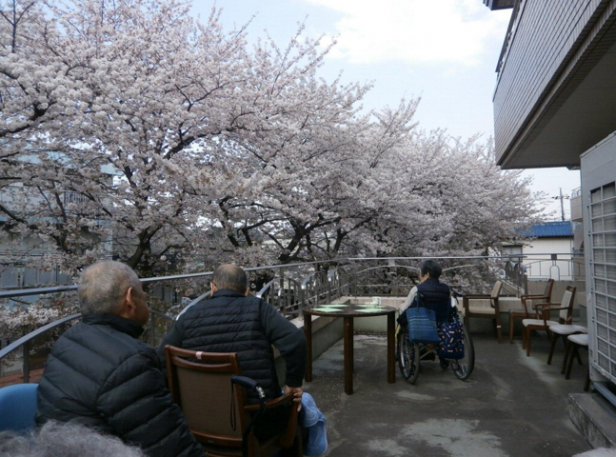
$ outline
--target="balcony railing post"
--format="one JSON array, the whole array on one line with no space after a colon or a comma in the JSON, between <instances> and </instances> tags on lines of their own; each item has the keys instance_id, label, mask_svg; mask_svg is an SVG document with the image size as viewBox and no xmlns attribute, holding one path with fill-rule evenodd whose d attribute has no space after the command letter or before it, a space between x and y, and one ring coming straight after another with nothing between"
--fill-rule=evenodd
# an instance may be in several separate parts
<instances>
[{"instance_id":1,"label":"balcony railing post","mask_svg":"<svg viewBox=\"0 0 616 457\"><path fill-rule=\"evenodd\" d=\"M30 353L30 341L28 341L23 344L23 362L22 366L23 376L23 383L29 383L30 379L30 361L29 357Z\"/></svg>"},{"instance_id":2,"label":"balcony railing post","mask_svg":"<svg viewBox=\"0 0 616 457\"><path fill-rule=\"evenodd\" d=\"M156 344L155 337L155 331L156 317L154 313L150 312L150 317L149 315L150 323L150 336L149 334L150 345L155 348L155 342Z\"/></svg>"}]
</instances>

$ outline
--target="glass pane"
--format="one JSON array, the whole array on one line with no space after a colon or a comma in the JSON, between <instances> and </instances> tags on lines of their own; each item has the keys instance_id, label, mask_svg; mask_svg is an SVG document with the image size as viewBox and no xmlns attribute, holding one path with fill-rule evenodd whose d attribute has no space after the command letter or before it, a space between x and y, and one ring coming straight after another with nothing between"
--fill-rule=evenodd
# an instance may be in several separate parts
<instances>
[{"instance_id":1,"label":"glass pane","mask_svg":"<svg viewBox=\"0 0 616 457\"><path fill-rule=\"evenodd\" d=\"M616 282L612 281L607 281L607 294L611 296L616 297Z\"/></svg>"},{"instance_id":2,"label":"glass pane","mask_svg":"<svg viewBox=\"0 0 616 457\"><path fill-rule=\"evenodd\" d=\"M608 336L608 332L607 327L603 326L604 325L597 324L597 335L601 338L605 340L607 340Z\"/></svg>"},{"instance_id":3,"label":"glass pane","mask_svg":"<svg viewBox=\"0 0 616 457\"><path fill-rule=\"evenodd\" d=\"M606 296L600 294L596 294L595 297L596 306L597 308L606 309L607 307L607 297L604 297Z\"/></svg>"},{"instance_id":4,"label":"glass pane","mask_svg":"<svg viewBox=\"0 0 616 457\"><path fill-rule=\"evenodd\" d=\"M604 246L603 235L593 235L593 246L600 247Z\"/></svg>"},{"instance_id":5,"label":"glass pane","mask_svg":"<svg viewBox=\"0 0 616 457\"><path fill-rule=\"evenodd\" d=\"M610 198L616 196L616 186L615 182L610 184L603 187L603 199L605 199Z\"/></svg>"},{"instance_id":6,"label":"glass pane","mask_svg":"<svg viewBox=\"0 0 616 457\"><path fill-rule=\"evenodd\" d=\"M38 271L35 269L31 268L27 268L24 272L24 286L37 286L38 284Z\"/></svg>"},{"instance_id":7,"label":"glass pane","mask_svg":"<svg viewBox=\"0 0 616 457\"><path fill-rule=\"evenodd\" d=\"M604 265L600 264L595 264L594 269L594 276L596 277L605 278L606 276L606 269Z\"/></svg>"},{"instance_id":8,"label":"glass pane","mask_svg":"<svg viewBox=\"0 0 616 457\"><path fill-rule=\"evenodd\" d=\"M604 261L605 263L616 264L616 249L606 249L604 252L605 257Z\"/></svg>"},{"instance_id":9,"label":"glass pane","mask_svg":"<svg viewBox=\"0 0 616 457\"><path fill-rule=\"evenodd\" d=\"M598 361L600 367L606 370L608 370L609 366L609 359L605 356L601 354L599 354Z\"/></svg>"},{"instance_id":10,"label":"glass pane","mask_svg":"<svg viewBox=\"0 0 616 457\"><path fill-rule=\"evenodd\" d=\"M598 323L607 325L608 323L608 313L605 311L597 308L596 313L596 319Z\"/></svg>"},{"instance_id":11,"label":"glass pane","mask_svg":"<svg viewBox=\"0 0 616 457\"><path fill-rule=\"evenodd\" d=\"M600 293L607 294L607 290L606 283L604 280L599 279L595 279L595 288L597 293Z\"/></svg>"},{"instance_id":12,"label":"glass pane","mask_svg":"<svg viewBox=\"0 0 616 457\"><path fill-rule=\"evenodd\" d=\"M616 266L612 265L608 265L607 267L606 265L606 276L609 280L610 279L616 280Z\"/></svg>"},{"instance_id":13,"label":"glass pane","mask_svg":"<svg viewBox=\"0 0 616 457\"><path fill-rule=\"evenodd\" d=\"M601 189L599 188L598 188L591 191L591 203L595 203L601 201L602 199Z\"/></svg>"},{"instance_id":14,"label":"glass pane","mask_svg":"<svg viewBox=\"0 0 616 457\"><path fill-rule=\"evenodd\" d=\"M55 271L43 271L45 272L40 272L39 278L40 284L55 284L56 280L56 276Z\"/></svg>"},{"instance_id":15,"label":"glass pane","mask_svg":"<svg viewBox=\"0 0 616 457\"><path fill-rule=\"evenodd\" d=\"M602 263L607 262L605 252L603 249L594 249L593 251L594 261L597 262ZM615 258L616 256L616 250L615 252Z\"/></svg>"},{"instance_id":16,"label":"glass pane","mask_svg":"<svg viewBox=\"0 0 616 457\"><path fill-rule=\"evenodd\" d=\"M4 270L0 270L1 278L1 284L2 288L18 287L18 273L16 268L8 267Z\"/></svg>"},{"instance_id":17,"label":"glass pane","mask_svg":"<svg viewBox=\"0 0 616 457\"><path fill-rule=\"evenodd\" d=\"M601 218L597 218L592 220L592 232L594 233L603 231L603 219Z\"/></svg>"},{"instance_id":18,"label":"glass pane","mask_svg":"<svg viewBox=\"0 0 616 457\"><path fill-rule=\"evenodd\" d=\"M602 211L602 207L600 203L596 204L591 205L591 217L595 218L603 215Z\"/></svg>"},{"instance_id":19,"label":"glass pane","mask_svg":"<svg viewBox=\"0 0 616 457\"><path fill-rule=\"evenodd\" d=\"M597 345L598 352L603 354L608 355L608 343L601 339L598 339L597 341L598 343L598 347Z\"/></svg>"},{"instance_id":20,"label":"glass pane","mask_svg":"<svg viewBox=\"0 0 616 457\"><path fill-rule=\"evenodd\" d=\"M612 215L604 217L604 230L607 231L616 231L616 215Z\"/></svg>"},{"instance_id":21,"label":"glass pane","mask_svg":"<svg viewBox=\"0 0 616 457\"><path fill-rule=\"evenodd\" d=\"M616 212L616 200L612 199L611 200L605 201L603 204L603 214L606 215L611 214L615 214Z\"/></svg>"},{"instance_id":22,"label":"glass pane","mask_svg":"<svg viewBox=\"0 0 616 457\"><path fill-rule=\"evenodd\" d=\"M607 247L616 247L616 233L612 232L608 233L604 233L604 240L605 244L603 244Z\"/></svg>"}]
</instances>

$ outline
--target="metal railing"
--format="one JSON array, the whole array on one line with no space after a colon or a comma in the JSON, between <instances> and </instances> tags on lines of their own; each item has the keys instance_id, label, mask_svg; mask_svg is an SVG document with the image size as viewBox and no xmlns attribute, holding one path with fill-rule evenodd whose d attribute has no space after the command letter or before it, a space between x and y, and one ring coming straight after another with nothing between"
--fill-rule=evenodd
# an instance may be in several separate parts
<instances>
[{"instance_id":1,"label":"metal railing","mask_svg":"<svg viewBox=\"0 0 616 457\"><path fill-rule=\"evenodd\" d=\"M386 258L348 258L302 263L269 266L245 269L253 283L263 284L255 294L271 304L288 319L301 317L303 309L339 299L344 296L406 296L417 280L420 262L426 258L419 257L390 257ZM502 256L437 257L444 267L443 279L456 289L478 292L483 283L483 292L489 289L496 278L507 279L504 266L507 262L520 261L527 256L517 254ZM30 375L30 360L34 341L73 323L80 318L80 314L74 314L45 325L22 337L0 350L0 366L9 355L20 354L24 382L28 382ZM182 285L189 281L196 281L202 293L191 301L185 309L209 298L209 292L202 291L209 288L209 280L213 271L195 273L142 279L143 284L167 282ZM145 336L146 341L154 347L158 344L178 315L179 309L163 312L152 310ZM77 285L68 285L20 290L0 291L0 300L23 296L44 295L62 293L75 293ZM517 280L517 285L512 282L511 287L518 295L525 292L520 286L526 282ZM551 254L536 254L540 256L551 256Z\"/></svg>"}]
</instances>

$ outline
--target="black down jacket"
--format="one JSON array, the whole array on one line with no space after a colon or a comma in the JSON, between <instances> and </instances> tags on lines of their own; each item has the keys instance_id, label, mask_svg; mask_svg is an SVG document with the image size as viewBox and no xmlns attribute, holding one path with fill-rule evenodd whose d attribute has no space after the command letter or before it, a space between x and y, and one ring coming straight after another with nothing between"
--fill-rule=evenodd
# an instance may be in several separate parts
<instances>
[{"instance_id":1,"label":"black down jacket","mask_svg":"<svg viewBox=\"0 0 616 457\"><path fill-rule=\"evenodd\" d=\"M438 279L429 278L425 281L417 285L417 291L422 301L422 305L435 311L435 315L437 323L448 322L453 310L451 303L451 294L449 286L440 282Z\"/></svg>"},{"instance_id":2,"label":"black down jacket","mask_svg":"<svg viewBox=\"0 0 616 457\"><path fill-rule=\"evenodd\" d=\"M285 384L291 387L301 387L306 367L306 340L302 332L292 323L288 321L271 305L257 297L248 297L236 291L224 289L215 292L212 297L189 308L179 317L171 331L165 338L159 349L159 355L164 359L164 345L168 344L190 350L210 352L237 352L242 375L252 378L262 386L268 399L280 397L281 392L275 368L272 344L278 349L286 363ZM257 402L256 393L248 392L248 402L253 403Z\"/></svg>"},{"instance_id":3,"label":"black down jacket","mask_svg":"<svg viewBox=\"0 0 616 457\"><path fill-rule=\"evenodd\" d=\"M73 421L119 437L128 444L139 446L149 456L171 457L175 456L190 457L203 456L203 450L191 434L181 411L173 401L165 383L165 379L155 350L136 338L144 331L139 325L121 317L108 314L90 314L64 333L53 346L38 388L38 408L36 420L39 425L51 419L63 422Z\"/></svg>"}]
</instances>

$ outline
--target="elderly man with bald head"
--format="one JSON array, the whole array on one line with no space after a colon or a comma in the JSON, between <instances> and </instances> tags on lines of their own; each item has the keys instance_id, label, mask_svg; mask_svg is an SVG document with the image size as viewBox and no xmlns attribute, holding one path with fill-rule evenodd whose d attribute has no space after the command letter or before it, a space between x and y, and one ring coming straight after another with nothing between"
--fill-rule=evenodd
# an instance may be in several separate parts
<instances>
[{"instance_id":1,"label":"elderly man with bald head","mask_svg":"<svg viewBox=\"0 0 616 457\"><path fill-rule=\"evenodd\" d=\"M237 353L242 374L256 380L263 388L268 400L279 397L282 389L286 393L294 393L297 402L301 401L303 376L306 370L306 342L303 332L285 318L271 305L259 298L248 296L248 281L246 273L236 265L227 264L219 266L214 272L210 285L212 294L210 299L201 302L189 308L179 317L171 331L165 338L159 349L159 355L164 358L164 348L166 344L196 351ZM260 440L264 440L276 433L286 424L289 412L276 408L267 411L265 416L255 428L255 434ZM278 349L286 364L284 385L281 389L275 367L272 344ZM256 403L257 399L255 394L251 392L248 399L249 403Z\"/></svg>"},{"instance_id":2,"label":"elderly man with bald head","mask_svg":"<svg viewBox=\"0 0 616 457\"><path fill-rule=\"evenodd\" d=\"M38 408L36 420L39 425L50 420L77 423L120 438L128 444L140 447L147 456L166 457L177 456L194 457L203 455L203 449L194 439L182 414L167 388L159 360L155 350L138 339L148 319L149 312L141 282L133 270L120 262L102 261L87 268L81 275L78 291L82 320L64 333L53 346L38 388Z\"/></svg>"}]
</instances>

